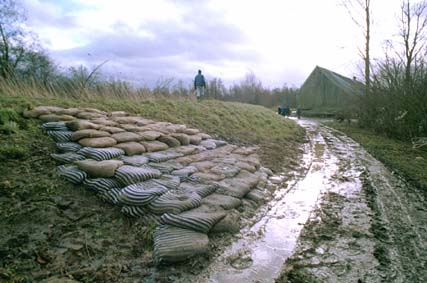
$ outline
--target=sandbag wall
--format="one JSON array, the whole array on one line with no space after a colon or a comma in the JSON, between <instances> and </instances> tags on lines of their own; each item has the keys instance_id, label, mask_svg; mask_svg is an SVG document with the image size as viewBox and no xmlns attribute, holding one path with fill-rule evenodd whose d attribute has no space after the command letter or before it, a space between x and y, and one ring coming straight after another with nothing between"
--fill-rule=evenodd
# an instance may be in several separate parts
<instances>
[{"instance_id":1,"label":"sandbag wall","mask_svg":"<svg viewBox=\"0 0 427 283\"><path fill-rule=\"evenodd\" d=\"M24 112L24 117L40 119L48 135L56 142L58 153L51 153L52 158L59 162L58 171L61 176L75 184L81 184L97 193L100 198L119 207L124 214L140 218L147 223L154 222L158 225L154 233L154 257L157 263L183 261L190 257L207 251L209 247L208 233L225 232L236 232L240 230L239 222L240 214L238 209L242 205L257 207L268 197L269 193L265 188L270 170L261 167L255 147L240 147L215 139L199 130L176 124L154 121L120 111L109 113L90 108L64 108L45 106L40 106Z\"/></svg>"}]
</instances>

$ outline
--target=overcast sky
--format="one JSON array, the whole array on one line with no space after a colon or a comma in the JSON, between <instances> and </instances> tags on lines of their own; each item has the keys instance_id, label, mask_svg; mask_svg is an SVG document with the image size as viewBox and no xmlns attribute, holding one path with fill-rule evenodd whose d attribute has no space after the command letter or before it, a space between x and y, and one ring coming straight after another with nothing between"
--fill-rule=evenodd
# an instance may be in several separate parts
<instances>
[{"instance_id":1,"label":"overcast sky","mask_svg":"<svg viewBox=\"0 0 427 283\"><path fill-rule=\"evenodd\" d=\"M339 0L180 0L23 0L28 16L27 26L37 33L42 44L52 58L62 66L76 66L82 64L90 68L108 60L101 70L118 78L152 86L158 81L170 78L181 79L188 83L192 81L198 69L202 69L207 79L222 78L227 84L239 82L247 73L252 72L267 87L300 86L316 65L324 67L349 77L356 76L361 77L359 68L362 64L357 52L364 44L362 30L356 26ZM401 0L372 0L373 20L372 47L373 57L380 57L385 40L397 35L397 18Z\"/></svg>"}]
</instances>

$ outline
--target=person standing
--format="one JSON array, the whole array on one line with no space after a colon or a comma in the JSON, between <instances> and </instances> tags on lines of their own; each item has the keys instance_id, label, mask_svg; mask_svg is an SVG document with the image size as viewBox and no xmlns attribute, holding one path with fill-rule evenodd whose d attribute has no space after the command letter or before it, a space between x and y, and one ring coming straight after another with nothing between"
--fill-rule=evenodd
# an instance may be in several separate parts
<instances>
[{"instance_id":1,"label":"person standing","mask_svg":"<svg viewBox=\"0 0 427 283\"><path fill-rule=\"evenodd\" d=\"M196 76L194 80L194 88L196 92L197 101L198 99L199 101L201 97L204 96L204 92L206 85L205 79L203 75L201 70L198 70L198 74Z\"/></svg>"}]
</instances>

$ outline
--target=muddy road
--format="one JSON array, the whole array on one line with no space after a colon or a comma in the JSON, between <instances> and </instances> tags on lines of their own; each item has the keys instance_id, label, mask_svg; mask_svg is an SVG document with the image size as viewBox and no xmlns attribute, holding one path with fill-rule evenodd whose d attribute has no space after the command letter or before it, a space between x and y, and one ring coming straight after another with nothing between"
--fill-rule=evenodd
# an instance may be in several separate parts
<instances>
[{"instance_id":1,"label":"muddy road","mask_svg":"<svg viewBox=\"0 0 427 283\"><path fill-rule=\"evenodd\" d=\"M249 219L243 219L245 225L241 232L224 241L217 241L216 254L196 272L180 272L179 276L173 277L173 282L255 282L422 282L427 282L427 202L417 190L388 170L355 142L343 134L312 120L301 120L297 122L307 130L307 136L302 163L299 170L275 176L270 180L278 187L272 200Z\"/></svg>"}]
</instances>

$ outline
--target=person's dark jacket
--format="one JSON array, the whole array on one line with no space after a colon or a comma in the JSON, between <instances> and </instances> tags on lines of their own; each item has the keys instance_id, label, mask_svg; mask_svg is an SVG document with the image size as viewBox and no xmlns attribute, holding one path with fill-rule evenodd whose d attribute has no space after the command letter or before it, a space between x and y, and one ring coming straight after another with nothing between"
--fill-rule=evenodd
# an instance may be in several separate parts
<instances>
[{"instance_id":1,"label":"person's dark jacket","mask_svg":"<svg viewBox=\"0 0 427 283\"><path fill-rule=\"evenodd\" d=\"M201 86L205 87L206 85L204 77L202 74L197 74L194 80L194 88L197 88L197 86Z\"/></svg>"}]
</instances>

